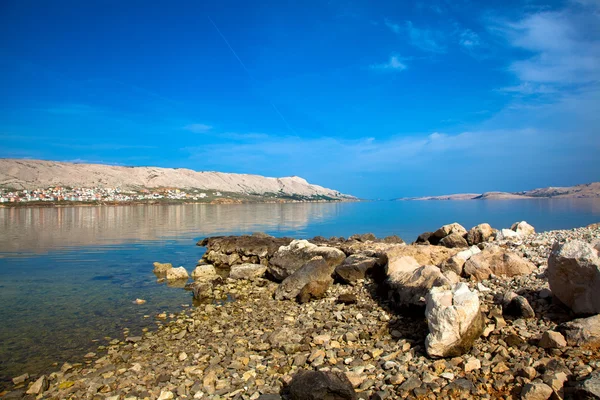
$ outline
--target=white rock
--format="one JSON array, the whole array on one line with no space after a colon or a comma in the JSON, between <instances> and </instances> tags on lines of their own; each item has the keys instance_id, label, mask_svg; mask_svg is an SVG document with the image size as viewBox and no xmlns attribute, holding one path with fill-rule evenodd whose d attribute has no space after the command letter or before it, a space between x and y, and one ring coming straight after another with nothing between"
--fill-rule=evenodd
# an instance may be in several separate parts
<instances>
[{"instance_id":1,"label":"white rock","mask_svg":"<svg viewBox=\"0 0 600 400\"><path fill-rule=\"evenodd\" d=\"M176 268L172 268L166 271L166 279L169 280L187 280L189 277L188 273L184 267L180 267Z\"/></svg>"},{"instance_id":2,"label":"white rock","mask_svg":"<svg viewBox=\"0 0 600 400\"><path fill-rule=\"evenodd\" d=\"M160 395L157 400L170 400L174 399L174 394L170 391L161 391Z\"/></svg>"},{"instance_id":3,"label":"white rock","mask_svg":"<svg viewBox=\"0 0 600 400\"><path fill-rule=\"evenodd\" d=\"M521 234L518 233L510 229L502 229L496 232L495 240L499 241L500 240L508 240L517 239L521 238Z\"/></svg>"},{"instance_id":4,"label":"white rock","mask_svg":"<svg viewBox=\"0 0 600 400\"><path fill-rule=\"evenodd\" d=\"M388 258L388 263L386 268L388 283L390 287L389 293L393 301L398 305L423 305L426 296L429 290L433 287L446 285L450 285L450 281L442 273L439 268L429 265L421 266L414 258L407 256Z\"/></svg>"},{"instance_id":5,"label":"white rock","mask_svg":"<svg viewBox=\"0 0 600 400\"><path fill-rule=\"evenodd\" d=\"M522 222L517 222L512 225L511 229L520 235L525 236L533 234L535 234L535 228L529 224L525 221L520 221Z\"/></svg>"},{"instance_id":6,"label":"white rock","mask_svg":"<svg viewBox=\"0 0 600 400\"><path fill-rule=\"evenodd\" d=\"M197 280L210 279L216 277L216 271L214 266L210 264L201 264L203 265L199 265L193 270L192 274L192 278L193 280Z\"/></svg>"},{"instance_id":7,"label":"white rock","mask_svg":"<svg viewBox=\"0 0 600 400\"><path fill-rule=\"evenodd\" d=\"M483 328L483 320L480 310L480 304L478 295L476 291L471 291L465 283L458 283L450 290L443 287L435 287L431 289L427 297L426 316L430 333L427 337L425 343L427 353L433 357L444 357L461 355L470 349L474 341L481 335Z\"/></svg>"},{"instance_id":8,"label":"white rock","mask_svg":"<svg viewBox=\"0 0 600 400\"><path fill-rule=\"evenodd\" d=\"M261 264L256 264L244 263L246 264L232 265L231 268L229 278L236 279L245 279L250 280L261 277L266 273L267 267Z\"/></svg>"}]
</instances>

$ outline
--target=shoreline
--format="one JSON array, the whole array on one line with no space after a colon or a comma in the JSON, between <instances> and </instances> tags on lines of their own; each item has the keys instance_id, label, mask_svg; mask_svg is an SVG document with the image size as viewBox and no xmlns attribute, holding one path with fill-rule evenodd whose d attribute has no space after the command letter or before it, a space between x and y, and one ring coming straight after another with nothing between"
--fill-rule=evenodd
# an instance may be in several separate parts
<instances>
[{"instance_id":1,"label":"shoreline","mask_svg":"<svg viewBox=\"0 0 600 400\"><path fill-rule=\"evenodd\" d=\"M480 292L488 326L495 328L475 343L474 348L463 356L434 360L426 355L423 340L428 331L421 316L399 311L389 299L382 295L376 279L368 278L351 284L335 282L323 298L302 304L289 300L274 300L273 294L280 285L268 279L244 280L227 279L214 287L212 300L176 314L154 316L159 326L139 337L125 336L99 348L93 356L82 357L80 363L67 363L47 376L50 386L43 398L91 398L90 389L106 396L148 398L156 398L168 392L194 399L196 393L203 393L202 398L256 398L253 393L279 393L299 370L340 370L348 376L357 392L370 396L384 391L393 398L423 394L468 396L474 398L508 395L534 379L520 378L519 362L562 359L566 356L600 370L600 354L570 346L564 349L540 350L534 337L573 317L541 294L548 289L544 276L548 252L554 241L577 238L588 240L600 238L600 226L593 224L587 227L537 233L514 240L496 242L503 250L516 252L536 265L536 271L528 275L509 278L491 278L480 282L488 291ZM514 287L528 299L538 317L529 320L505 315L503 327L498 324L497 301L494 296ZM361 235L343 247L347 251L375 251L387 246L402 246L381 241L371 242L369 237ZM34 377L0 395L17 395L38 379ZM573 368L572 385L591 373ZM235 300L216 305L213 300L233 293ZM341 295L354 295L356 302L352 304L340 302ZM468 366L474 358L480 362L479 369L469 370ZM467 282L473 290L482 289L478 282ZM506 370L513 372L507 380ZM482 385L480 378L490 380Z\"/></svg>"}]
</instances>

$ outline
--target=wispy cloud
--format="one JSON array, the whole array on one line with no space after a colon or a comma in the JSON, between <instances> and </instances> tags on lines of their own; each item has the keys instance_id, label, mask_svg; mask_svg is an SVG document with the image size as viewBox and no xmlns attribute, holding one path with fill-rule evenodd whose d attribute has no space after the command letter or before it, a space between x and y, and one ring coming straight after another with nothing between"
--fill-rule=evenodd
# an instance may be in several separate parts
<instances>
[{"instance_id":1,"label":"wispy cloud","mask_svg":"<svg viewBox=\"0 0 600 400\"><path fill-rule=\"evenodd\" d=\"M460 32L459 37L459 44L465 48L470 49L480 46L481 42L479 35L473 31L469 29L465 29Z\"/></svg>"},{"instance_id":2,"label":"wispy cloud","mask_svg":"<svg viewBox=\"0 0 600 400\"><path fill-rule=\"evenodd\" d=\"M410 44L418 48L423 51L433 53L441 54L446 53L447 49L443 43L442 45L443 36L440 32L433 30L416 27L411 21L406 21L405 27L409 37Z\"/></svg>"},{"instance_id":3,"label":"wispy cloud","mask_svg":"<svg viewBox=\"0 0 600 400\"><path fill-rule=\"evenodd\" d=\"M212 128L212 126L205 124L200 123L196 123L194 124L190 124L183 127L183 129L194 133L205 133L209 132Z\"/></svg>"},{"instance_id":4,"label":"wispy cloud","mask_svg":"<svg viewBox=\"0 0 600 400\"><path fill-rule=\"evenodd\" d=\"M370 66L371 69L381 71L398 72L406 70L407 66L402 62L400 56L392 55L388 62L380 64L374 64Z\"/></svg>"}]
</instances>

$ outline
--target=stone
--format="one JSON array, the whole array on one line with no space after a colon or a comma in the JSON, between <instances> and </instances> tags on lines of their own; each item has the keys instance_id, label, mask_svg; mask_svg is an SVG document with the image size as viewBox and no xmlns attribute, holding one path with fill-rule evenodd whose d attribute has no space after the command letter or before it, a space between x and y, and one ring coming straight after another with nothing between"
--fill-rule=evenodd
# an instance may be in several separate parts
<instances>
[{"instance_id":1,"label":"stone","mask_svg":"<svg viewBox=\"0 0 600 400\"><path fill-rule=\"evenodd\" d=\"M493 238L495 231L488 223L482 223L470 229L467 234L466 239L469 245L476 245L482 243L488 242Z\"/></svg>"},{"instance_id":2,"label":"stone","mask_svg":"<svg viewBox=\"0 0 600 400\"><path fill-rule=\"evenodd\" d=\"M512 315L517 317L528 318L535 318L535 312L529 303L527 299L523 296L518 295L514 292L510 292L504 295L503 308L504 314L508 315Z\"/></svg>"},{"instance_id":3,"label":"stone","mask_svg":"<svg viewBox=\"0 0 600 400\"><path fill-rule=\"evenodd\" d=\"M567 342L563 335L559 332L551 331L544 332L538 346L547 349L562 348L567 346Z\"/></svg>"},{"instance_id":4,"label":"stone","mask_svg":"<svg viewBox=\"0 0 600 400\"><path fill-rule=\"evenodd\" d=\"M405 245L403 246L395 246L384 251L384 255L387 259L388 265L390 260L405 256L413 257L420 265L429 265L440 266L442 263L458 253L461 249L452 249L440 246L426 245Z\"/></svg>"},{"instance_id":5,"label":"stone","mask_svg":"<svg viewBox=\"0 0 600 400\"><path fill-rule=\"evenodd\" d=\"M331 277L335 267L330 265L322 256L316 256L283 280L275 291L274 298L278 300L291 299L295 299L300 293L304 287L310 283L315 281L332 283L334 281Z\"/></svg>"},{"instance_id":6,"label":"stone","mask_svg":"<svg viewBox=\"0 0 600 400\"><path fill-rule=\"evenodd\" d=\"M26 373L12 379L13 384L16 385L23 383L29 379L29 375L30 374Z\"/></svg>"},{"instance_id":7,"label":"stone","mask_svg":"<svg viewBox=\"0 0 600 400\"><path fill-rule=\"evenodd\" d=\"M465 361L464 365L464 369L465 373L468 373L477 370L481 369L481 364L480 360L474 357L470 357L469 359Z\"/></svg>"},{"instance_id":8,"label":"stone","mask_svg":"<svg viewBox=\"0 0 600 400\"><path fill-rule=\"evenodd\" d=\"M518 235L525 236L535 234L535 228L529 224L525 221L520 221L522 222L518 222L514 223L511 227L511 230L515 231Z\"/></svg>"},{"instance_id":9,"label":"stone","mask_svg":"<svg viewBox=\"0 0 600 400\"><path fill-rule=\"evenodd\" d=\"M188 273L184 267L180 267L176 268L172 268L167 270L166 277L167 280L170 281L187 280L189 277Z\"/></svg>"},{"instance_id":10,"label":"stone","mask_svg":"<svg viewBox=\"0 0 600 400\"><path fill-rule=\"evenodd\" d=\"M352 304L356 304L358 300L356 295L349 293L345 293L339 295L336 301L339 303L348 305Z\"/></svg>"},{"instance_id":11,"label":"stone","mask_svg":"<svg viewBox=\"0 0 600 400\"><path fill-rule=\"evenodd\" d=\"M333 281L330 279L322 281L314 281L310 282L303 287L297 297L298 302L302 304L308 302L312 300L316 300L320 299L324 297L328 289L331 285Z\"/></svg>"},{"instance_id":12,"label":"stone","mask_svg":"<svg viewBox=\"0 0 600 400\"><path fill-rule=\"evenodd\" d=\"M441 245L450 248L464 248L469 246L463 234L456 232L454 232L446 236L440 240L439 245Z\"/></svg>"},{"instance_id":13,"label":"stone","mask_svg":"<svg viewBox=\"0 0 600 400\"><path fill-rule=\"evenodd\" d=\"M420 234L414 243L417 244L425 244L429 245L430 244L429 239L432 238L433 232L425 232L421 234Z\"/></svg>"},{"instance_id":14,"label":"stone","mask_svg":"<svg viewBox=\"0 0 600 400\"><path fill-rule=\"evenodd\" d=\"M600 315L596 315L591 317L576 319L562 324L557 327L558 332L562 333L565 338L567 343L569 346L596 349L600 348Z\"/></svg>"},{"instance_id":15,"label":"stone","mask_svg":"<svg viewBox=\"0 0 600 400\"><path fill-rule=\"evenodd\" d=\"M269 260L278 249L282 246L288 245L292 240L291 238L277 238L264 234L251 234L253 235L210 237L202 240L196 244L207 248L203 258L206 262L214 265L218 268L228 268L234 265L246 263L262 264L266 266Z\"/></svg>"},{"instance_id":16,"label":"stone","mask_svg":"<svg viewBox=\"0 0 600 400\"><path fill-rule=\"evenodd\" d=\"M495 239L496 241L505 240L515 240L521 238L521 235L514 231L510 229L501 229L501 230L495 232Z\"/></svg>"},{"instance_id":17,"label":"stone","mask_svg":"<svg viewBox=\"0 0 600 400\"><path fill-rule=\"evenodd\" d=\"M387 236L384 238L382 240L383 243L394 244L403 244L405 243L403 239L396 235L389 235L391 236Z\"/></svg>"},{"instance_id":18,"label":"stone","mask_svg":"<svg viewBox=\"0 0 600 400\"><path fill-rule=\"evenodd\" d=\"M529 383L524 386L521 395L521 400L545 400L549 399L553 392L552 388L547 385L543 383L537 382Z\"/></svg>"},{"instance_id":19,"label":"stone","mask_svg":"<svg viewBox=\"0 0 600 400\"><path fill-rule=\"evenodd\" d=\"M174 394L170 391L161 391L160 396L159 394L158 400L170 400L174 399Z\"/></svg>"},{"instance_id":20,"label":"stone","mask_svg":"<svg viewBox=\"0 0 600 400\"><path fill-rule=\"evenodd\" d=\"M431 239L434 238L440 241L444 238L452 234L457 234L463 237L467 235L466 229L461 225L457 223L451 223L453 224L448 224L441 227L433 233L432 237L428 238L431 243Z\"/></svg>"},{"instance_id":21,"label":"stone","mask_svg":"<svg viewBox=\"0 0 600 400\"><path fill-rule=\"evenodd\" d=\"M187 287L192 291L194 299L201 301L208 299L213 297L213 283L206 281L199 281L193 283Z\"/></svg>"},{"instance_id":22,"label":"stone","mask_svg":"<svg viewBox=\"0 0 600 400\"><path fill-rule=\"evenodd\" d=\"M217 274L215 269L213 265L209 264L201 264L203 265L198 265L192 272L192 279L196 281L199 280L211 279L215 277Z\"/></svg>"},{"instance_id":23,"label":"stone","mask_svg":"<svg viewBox=\"0 0 600 400\"><path fill-rule=\"evenodd\" d=\"M377 237L372 233L368 233L364 234L355 234L349 237L348 240L354 240L362 242L372 241L376 241Z\"/></svg>"},{"instance_id":24,"label":"stone","mask_svg":"<svg viewBox=\"0 0 600 400\"><path fill-rule=\"evenodd\" d=\"M564 384L568 379L568 375L564 372L553 372L547 371L542 378L545 383L552 388L556 392L560 392L563 388Z\"/></svg>"},{"instance_id":25,"label":"stone","mask_svg":"<svg viewBox=\"0 0 600 400\"><path fill-rule=\"evenodd\" d=\"M576 388L576 399L600 399L600 371L595 371L586 379L578 384Z\"/></svg>"},{"instance_id":26,"label":"stone","mask_svg":"<svg viewBox=\"0 0 600 400\"><path fill-rule=\"evenodd\" d=\"M246 263L242 264L236 265L231 266L229 278L234 279L240 279L251 280L263 277L267 269L266 265L259 264L255 264Z\"/></svg>"},{"instance_id":27,"label":"stone","mask_svg":"<svg viewBox=\"0 0 600 400\"><path fill-rule=\"evenodd\" d=\"M48 379L47 379L45 375L43 375L35 381L29 388L26 392L26 394L34 395L38 395L41 394L48 389L49 385Z\"/></svg>"},{"instance_id":28,"label":"stone","mask_svg":"<svg viewBox=\"0 0 600 400\"><path fill-rule=\"evenodd\" d=\"M137 298L138 299L134 300L134 303L138 305L142 305L146 303L147 302L146 300Z\"/></svg>"},{"instance_id":29,"label":"stone","mask_svg":"<svg viewBox=\"0 0 600 400\"><path fill-rule=\"evenodd\" d=\"M287 246L281 246L269 261L268 271L274 279L282 281L291 275L315 257L319 256L323 258L332 271L345 260L346 256L341 250L335 248L323 246L318 246L305 240L294 240Z\"/></svg>"},{"instance_id":30,"label":"stone","mask_svg":"<svg viewBox=\"0 0 600 400\"><path fill-rule=\"evenodd\" d=\"M527 275L533 272L536 268L534 264L515 253L505 250L498 246L488 246L481 252L472 256L466 261L463 271L466 276L474 278L479 281L488 279L492 273L497 276L513 277L523 275Z\"/></svg>"},{"instance_id":31,"label":"stone","mask_svg":"<svg viewBox=\"0 0 600 400\"><path fill-rule=\"evenodd\" d=\"M291 381L284 391L290 400L356 400L357 396L352 384L346 375L340 372L310 371L300 371L293 376Z\"/></svg>"},{"instance_id":32,"label":"stone","mask_svg":"<svg viewBox=\"0 0 600 400\"><path fill-rule=\"evenodd\" d=\"M362 254L354 254L347 257L342 264L335 268L335 273L337 277L339 277L342 282L347 283L352 283L357 281L360 279L364 279L373 272L373 269L378 268L382 269L382 264L379 258L369 256Z\"/></svg>"},{"instance_id":33,"label":"stone","mask_svg":"<svg viewBox=\"0 0 600 400\"><path fill-rule=\"evenodd\" d=\"M563 244L555 243L550 254L548 261L547 275L550 289L555 297L577 314L600 314L600 295L600 261L598 251L588 243L578 240L574 240Z\"/></svg>"},{"instance_id":34,"label":"stone","mask_svg":"<svg viewBox=\"0 0 600 400\"><path fill-rule=\"evenodd\" d=\"M153 265L154 266L153 273L158 277L166 277L166 275L167 271L173 268L172 264L170 263L164 263L154 262Z\"/></svg>"},{"instance_id":35,"label":"stone","mask_svg":"<svg viewBox=\"0 0 600 400\"><path fill-rule=\"evenodd\" d=\"M398 306L407 306L414 305L421 306L425 305L425 298L429 290L433 287L447 285L451 284L448 280L437 267L429 265L421 266L414 258L405 256L393 258L388 260L388 264L386 268L387 278L387 283L390 289L388 293L394 303Z\"/></svg>"},{"instance_id":36,"label":"stone","mask_svg":"<svg viewBox=\"0 0 600 400\"><path fill-rule=\"evenodd\" d=\"M448 271L452 271L458 275L462 275L463 271L464 264L474 255L480 253L481 251L477 246L473 246L468 249L460 252L446 260L440 265L440 269L444 272Z\"/></svg>"},{"instance_id":37,"label":"stone","mask_svg":"<svg viewBox=\"0 0 600 400\"><path fill-rule=\"evenodd\" d=\"M451 290L443 287L432 288L427 297L426 316L429 329L429 333L425 341L426 353L432 357L451 357L460 356L470 350L475 340L481 336L484 326L484 321L477 292L469 290L468 286L462 282L454 286Z\"/></svg>"}]
</instances>

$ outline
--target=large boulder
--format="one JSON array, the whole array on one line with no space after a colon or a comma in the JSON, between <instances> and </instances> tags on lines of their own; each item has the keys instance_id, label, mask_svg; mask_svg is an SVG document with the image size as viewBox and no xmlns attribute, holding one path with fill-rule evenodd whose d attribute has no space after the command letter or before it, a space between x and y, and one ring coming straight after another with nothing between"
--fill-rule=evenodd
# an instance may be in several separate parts
<instances>
[{"instance_id":1,"label":"large boulder","mask_svg":"<svg viewBox=\"0 0 600 400\"><path fill-rule=\"evenodd\" d=\"M407 256L398 256L400 257L389 258L386 268L387 282L391 299L397 306L425 306L425 297L431 288L437 286L449 285L450 281L442 273L438 267L430 265L425 265L421 266L414 258Z\"/></svg>"},{"instance_id":2,"label":"large boulder","mask_svg":"<svg viewBox=\"0 0 600 400\"><path fill-rule=\"evenodd\" d=\"M584 380L578 383L575 390L574 398L584 400L600 399L600 371L596 370L598 371L593 372Z\"/></svg>"},{"instance_id":3,"label":"large boulder","mask_svg":"<svg viewBox=\"0 0 600 400\"><path fill-rule=\"evenodd\" d=\"M551 290L555 297L578 314L600 314L600 261L598 251L588 243L578 240L574 240L563 244L556 243L553 247L548 262L547 276Z\"/></svg>"},{"instance_id":4,"label":"large boulder","mask_svg":"<svg viewBox=\"0 0 600 400\"><path fill-rule=\"evenodd\" d=\"M521 234L518 233L510 229L502 229L500 230L495 232L495 239L496 241L507 240L512 241L522 238Z\"/></svg>"},{"instance_id":5,"label":"large boulder","mask_svg":"<svg viewBox=\"0 0 600 400\"><path fill-rule=\"evenodd\" d=\"M217 274L215 269L213 265L209 264L201 264L196 267L192 272L192 280L209 280L214 279Z\"/></svg>"},{"instance_id":6,"label":"large boulder","mask_svg":"<svg viewBox=\"0 0 600 400\"><path fill-rule=\"evenodd\" d=\"M447 287L435 287L430 290L427 297L426 316L429 329L429 333L425 341L426 351L430 357L454 357L462 355L470 350L475 340L481 336L484 328L484 319L480 309L479 297L476 291L470 291L467 285L463 283L458 283L451 290Z\"/></svg>"},{"instance_id":7,"label":"large boulder","mask_svg":"<svg viewBox=\"0 0 600 400\"><path fill-rule=\"evenodd\" d=\"M290 238L277 238L261 233L257 233L252 235L209 237L198 242L197 245L206 247L206 252L203 257L204 260L218 268L225 268L238 264L251 263L267 265L270 258L281 246L287 245L293 240Z\"/></svg>"},{"instance_id":8,"label":"large boulder","mask_svg":"<svg viewBox=\"0 0 600 400\"><path fill-rule=\"evenodd\" d=\"M456 234L460 236L465 237L467 233L466 229L461 225L457 223L451 223L453 224L448 224L441 227L432 234L428 239L430 243L435 245L439 243L443 239L448 236L452 234Z\"/></svg>"},{"instance_id":9,"label":"large boulder","mask_svg":"<svg viewBox=\"0 0 600 400\"><path fill-rule=\"evenodd\" d=\"M518 222L514 223L511 227L511 230L515 231L517 233L522 236L525 236L535 234L535 228L529 224L525 221L520 221L522 222Z\"/></svg>"},{"instance_id":10,"label":"large boulder","mask_svg":"<svg viewBox=\"0 0 600 400\"><path fill-rule=\"evenodd\" d=\"M321 256L316 256L310 260L289 276L283 280L276 290L274 296L276 300L294 299L298 296L304 287L312 282L329 282L330 285L333 281L332 276L335 267L333 267Z\"/></svg>"},{"instance_id":11,"label":"large boulder","mask_svg":"<svg viewBox=\"0 0 600 400\"><path fill-rule=\"evenodd\" d=\"M335 273L344 283L352 283L364 278L368 275L374 274L376 269L383 269L383 264L380 258L374 257L359 253L348 256L343 263L335 268Z\"/></svg>"},{"instance_id":12,"label":"large boulder","mask_svg":"<svg viewBox=\"0 0 600 400\"><path fill-rule=\"evenodd\" d=\"M413 257L420 265L431 265L440 266L445 261L458 253L461 249L452 249L440 246L428 245L397 245L385 250L383 254L388 260L405 256Z\"/></svg>"},{"instance_id":13,"label":"large boulder","mask_svg":"<svg viewBox=\"0 0 600 400\"><path fill-rule=\"evenodd\" d=\"M187 281L189 277L188 273L184 267L180 267L176 268L172 268L167 270L166 275L166 279L169 281L182 281L186 280Z\"/></svg>"},{"instance_id":14,"label":"large boulder","mask_svg":"<svg viewBox=\"0 0 600 400\"><path fill-rule=\"evenodd\" d=\"M320 371L305 371L303 370L294 375L290 383L284 390L284 395L291 400L356 400L357 396L350 381L346 375L342 372Z\"/></svg>"},{"instance_id":15,"label":"large boulder","mask_svg":"<svg viewBox=\"0 0 600 400\"><path fill-rule=\"evenodd\" d=\"M475 245L487 242L493 239L495 231L488 223L482 223L470 229L467 234L466 239L469 245Z\"/></svg>"},{"instance_id":16,"label":"large boulder","mask_svg":"<svg viewBox=\"0 0 600 400\"><path fill-rule=\"evenodd\" d=\"M268 264L268 271L276 280L283 280L291 275L308 262L315 257L319 256L324 259L332 271L345 260L346 256L342 251L336 248L315 245L305 240L294 240L289 245L280 247L273 255Z\"/></svg>"},{"instance_id":17,"label":"large boulder","mask_svg":"<svg viewBox=\"0 0 600 400\"><path fill-rule=\"evenodd\" d=\"M229 278L234 279L243 279L250 280L262 277L265 273L267 269L266 265L258 264L252 264L247 263L235 265L231 267L230 272Z\"/></svg>"},{"instance_id":18,"label":"large boulder","mask_svg":"<svg viewBox=\"0 0 600 400\"><path fill-rule=\"evenodd\" d=\"M472 256L466 262L464 266L463 273L468 277L473 277L477 280L484 280L489 278L491 274L498 276L510 277L530 274L536 269L535 265L521 257L517 254L506 250L498 246L488 246L481 252Z\"/></svg>"},{"instance_id":19,"label":"large boulder","mask_svg":"<svg viewBox=\"0 0 600 400\"><path fill-rule=\"evenodd\" d=\"M468 244L463 234L455 232L448 235L439 241L439 245L441 245L450 248L461 248L468 247Z\"/></svg>"},{"instance_id":20,"label":"large boulder","mask_svg":"<svg viewBox=\"0 0 600 400\"><path fill-rule=\"evenodd\" d=\"M557 329L563 335L570 346L594 349L600 348L600 315L596 315L591 317L576 319L559 325Z\"/></svg>"},{"instance_id":21,"label":"large boulder","mask_svg":"<svg viewBox=\"0 0 600 400\"><path fill-rule=\"evenodd\" d=\"M470 259L473 255L480 253L481 251L477 246L473 246L469 248L460 252L446 260L442 262L440 266L441 272L452 271L458 275L462 275L464 264L465 266L466 261Z\"/></svg>"}]
</instances>

